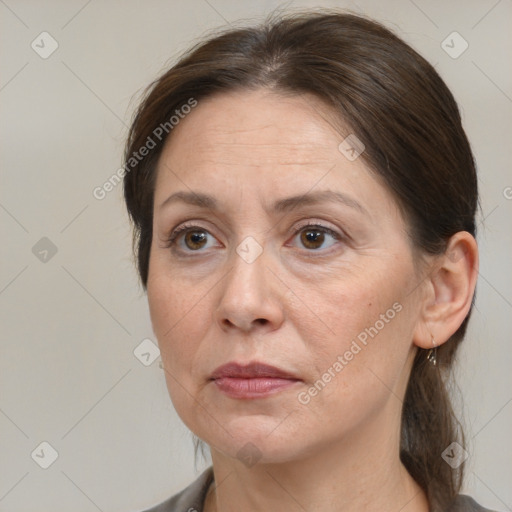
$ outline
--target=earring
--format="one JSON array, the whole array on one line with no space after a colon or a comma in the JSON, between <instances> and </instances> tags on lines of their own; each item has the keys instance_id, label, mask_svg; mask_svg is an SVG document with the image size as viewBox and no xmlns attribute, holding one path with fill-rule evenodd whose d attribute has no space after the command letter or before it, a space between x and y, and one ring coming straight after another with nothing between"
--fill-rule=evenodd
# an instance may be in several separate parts
<instances>
[{"instance_id":1,"label":"earring","mask_svg":"<svg viewBox=\"0 0 512 512\"><path fill-rule=\"evenodd\" d=\"M426 357L428 362L433 366L437 366L437 346L434 339L434 337L431 333L431 339L433 348L429 349L429 350Z\"/></svg>"}]
</instances>

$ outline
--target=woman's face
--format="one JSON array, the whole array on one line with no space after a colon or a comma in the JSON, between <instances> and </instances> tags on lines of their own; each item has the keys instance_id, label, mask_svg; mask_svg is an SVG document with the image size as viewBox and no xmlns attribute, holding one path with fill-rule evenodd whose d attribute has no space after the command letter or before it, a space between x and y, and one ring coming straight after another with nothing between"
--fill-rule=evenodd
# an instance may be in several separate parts
<instances>
[{"instance_id":1,"label":"woman's face","mask_svg":"<svg viewBox=\"0 0 512 512\"><path fill-rule=\"evenodd\" d=\"M348 141L329 124L327 108L311 96L284 97L264 91L222 94L202 101L174 128L159 161L154 201L154 225L147 290L153 327L160 347L168 389L176 410L187 426L215 449L233 457L247 456L272 463L298 459L335 443L355 443L364 438L370 449L371 443L397 438L402 400L415 349L413 342L420 320L421 287L404 221L391 194L371 175ZM278 369L274 371L255 365L244 369L249 363L261 363ZM215 371L226 363L237 363L241 368L234 366Z\"/></svg>"}]
</instances>

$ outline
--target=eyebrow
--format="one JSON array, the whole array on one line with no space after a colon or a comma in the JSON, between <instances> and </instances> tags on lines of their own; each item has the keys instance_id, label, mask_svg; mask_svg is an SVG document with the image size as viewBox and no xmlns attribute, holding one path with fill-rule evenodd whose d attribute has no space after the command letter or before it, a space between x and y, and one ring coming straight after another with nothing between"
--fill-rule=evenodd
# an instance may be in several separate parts
<instances>
[{"instance_id":1,"label":"eyebrow","mask_svg":"<svg viewBox=\"0 0 512 512\"><path fill-rule=\"evenodd\" d=\"M331 190L324 190L301 194L277 200L271 205L270 210L276 213L282 213L292 211L304 206L308 206L318 204L324 202L333 202L347 206L357 210L361 213L368 215L367 211L359 202L347 195L340 192L336 192ZM170 205L176 202L180 202L213 210L218 210L219 202L212 196L198 192L179 191L168 197L159 207L161 209ZM267 212L270 209L265 208Z\"/></svg>"}]
</instances>

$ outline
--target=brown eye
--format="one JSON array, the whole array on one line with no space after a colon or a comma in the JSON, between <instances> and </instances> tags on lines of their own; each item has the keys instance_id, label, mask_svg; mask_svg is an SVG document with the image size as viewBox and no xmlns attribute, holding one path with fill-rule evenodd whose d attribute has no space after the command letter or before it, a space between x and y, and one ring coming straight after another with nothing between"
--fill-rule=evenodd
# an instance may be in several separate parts
<instances>
[{"instance_id":1,"label":"brown eye","mask_svg":"<svg viewBox=\"0 0 512 512\"><path fill-rule=\"evenodd\" d=\"M195 250L203 248L207 241L207 236L206 232L202 231L193 230L185 233L184 240L185 245L191 250Z\"/></svg>"},{"instance_id":2,"label":"brown eye","mask_svg":"<svg viewBox=\"0 0 512 512\"><path fill-rule=\"evenodd\" d=\"M343 240L343 236L339 234L335 231L324 226L312 224L309 224L296 229L294 239L299 237L300 239L298 242L302 247L311 251L321 251L329 248L337 242Z\"/></svg>"},{"instance_id":3,"label":"brown eye","mask_svg":"<svg viewBox=\"0 0 512 512\"><path fill-rule=\"evenodd\" d=\"M325 241L325 234L321 231L317 229L308 229L301 232L301 241L306 248L311 249L319 249Z\"/></svg>"},{"instance_id":4,"label":"brown eye","mask_svg":"<svg viewBox=\"0 0 512 512\"><path fill-rule=\"evenodd\" d=\"M215 246L216 239L205 229L200 226L192 225L184 225L172 231L174 232L169 236L166 247L189 253L194 252L207 252L203 249L207 249Z\"/></svg>"}]
</instances>

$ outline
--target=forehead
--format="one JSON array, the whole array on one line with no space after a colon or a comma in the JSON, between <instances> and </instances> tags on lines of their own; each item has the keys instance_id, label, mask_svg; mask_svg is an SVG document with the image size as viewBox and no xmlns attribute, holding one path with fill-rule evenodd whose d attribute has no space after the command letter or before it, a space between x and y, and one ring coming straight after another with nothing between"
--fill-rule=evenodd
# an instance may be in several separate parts
<instances>
[{"instance_id":1,"label":"forehead","mask_svg":"<svg viewBox=\"0 0 512 512\"><path fill-rule=\"evenodd\" d=\"M187 158L198 157L228 164L232 163L259 164L280 163L285 164L289 161L296 163L325 160L329 157L328 153L337 148L337 142L340 137L326 122L321 124L322 117L328 118L327 108L313 96L299 96L287 97L263 90L256 91L241 91L218 95L199 101L198 106L175 128L166 146L177 157L183 152L187 152ZM248 151L255 160L248 162L247 157ZM189 152L193 146L194 153Z\"/></svg>"},{"instance_id":2,"label":"forehead","mask_svg":"<svg viewBox=\"0 0 512 512\"><path fill-rule=\"evenodd\" d=\"M185 189L221 195L224 199L235 193L238 200L242 195L247 199L285 196L294 193L304 193L316 188L336 190L356 195L359 202L370 204L380 197L380 203L390 203L390 194L372 177L361 157L351 162L340 152L339 145L348 134L325 104L312 95L286 96L263 90L219 94L202 101L173 129L160 158L155 196L155 205L162 201L172 189Z\"/></svg>"}]
</instances>

